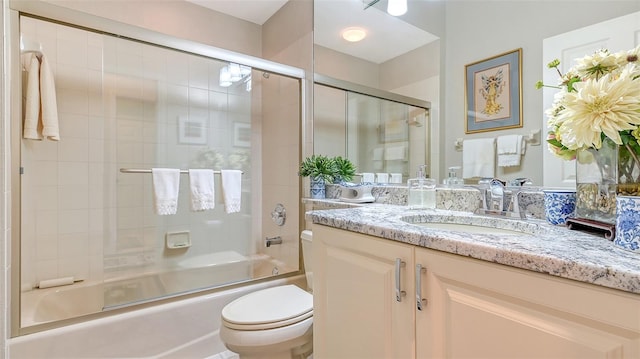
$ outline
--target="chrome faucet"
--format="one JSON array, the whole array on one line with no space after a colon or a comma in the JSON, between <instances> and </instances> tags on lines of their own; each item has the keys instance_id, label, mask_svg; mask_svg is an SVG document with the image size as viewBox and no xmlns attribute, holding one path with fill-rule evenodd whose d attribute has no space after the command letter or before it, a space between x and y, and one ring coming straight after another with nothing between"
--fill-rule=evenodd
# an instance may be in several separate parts
<instances>
[{"instance_id":1,"label":"chrome faucet","mask_svg":"<svg viewBox=\"0 0 640 359\"><path fill-rule=\"evenodd\" d=\"M508 186L505 182L495 178L490 179L484 178L478 182L478 189L480 190L482 199L482 207L475 211L477 214L494 215L513 217L524 219L526 218L525 211L520 210L518 200L519 195L524 185L532 184L530 180L525 178L518 178L508 182Z\"/></svg>"}]
</instances>

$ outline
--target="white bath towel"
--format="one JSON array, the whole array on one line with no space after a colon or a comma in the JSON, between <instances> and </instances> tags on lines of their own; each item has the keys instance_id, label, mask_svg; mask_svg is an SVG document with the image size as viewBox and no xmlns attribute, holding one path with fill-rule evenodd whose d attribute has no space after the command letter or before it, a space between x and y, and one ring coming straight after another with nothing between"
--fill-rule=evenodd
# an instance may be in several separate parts
<instances>
[{"instance_id":1,"label":"white bath towel","mask_svg":"<svg viewBox=\"0 0 640 359\"><path fill-rule=\"evenodd\" d=\"M169 215L177 213L180 174L180 169L160 168L152 168L152 175L154 198L154 202L156 214L161 215Z\"/></svg>"},{"instance_id":2,"label":"white bath towel","mask_svg":"<svg viewBox=\"0 0 640 359\"><path fill-rule=\"evenodd\" d=\"M56 141L60 140L59 130L59 126L57 104L57 99L53 74L50 69L48 61L46 57L42 54L41 58L40 69L40 90L41 112L42 126L43 124L42 134L45 138Z\"/></svg>"},{"instance_id":3,"label":"white bath towel","mask_svg":"<svg viewBox=\"0 0 640 359\"><path fill-rule=\"evenodd\" d=\"M221 181L226 214L227 213L232 213L239 212L241 208L241 187L242 172L239 170L221 170Z\"/></svg>"},{"instance_id":4,"label":"white bath towel","mask_svg":"<svg viewBox=\"0 0 640 359\"><path fill-rule=\"evenodd\" d=\"M191 209L194 211L201 211L214 209L215 205L215 189L214 172L210 169L189 169Z\"/></svg>"},{"instance_id":5,"label":"white bath towel","mask_svg":"<svg viewBox=\"0 0 640 359\"><path fill-rule=\"evenodd\" d=\"M481 138L479 139L463 140L463 178L486 177L493 178L495 173L495 138Z\"/></svg>"},{"instance_id":6,"label":"white bath towel","mask_svg":"<svg viewBox=\"0 0 640 359\"><path fill-rule=\"evenodd\" d=\"M26 139L40 140L39 117L40 119L40 99L39 78L40 64L35 54L32 53L22 54L21 58L23 66L26 72L26 83L24 95L24 104L25 102L24 116L23 137Z\"/></svg>"},{"instance_id":7,"label":"white bath towel","mask_svg":"<svg viewBox=\"0 0 640 359\"><path fill-rule=\"evenodd\" d=\"M406 160L406 155L407 151L406 150L406 146L402 145L398 145L400 146L394 146L386 148L384 156L385 160Z\"/></svg>"},{"instance_id":8,"label":"white bath towel","mask_svg":"<svg viewBox=\"0 0 640 359\"><path fill-rule=\"evenodd\" d=\"M47 59L43 54L39 57L32 53L22 55L23 66L27 72L27 80L25 96L25 118L23 136L26 139L30 139L41 140L43 137L55 141L60 140L56 92L53 73L52 73Z\"/></svg>"},{"instance_id":9,"label":"white bath towel","mask_svg":"<svg viewBox=\"0 0 640 359\"><path fill-rule=\"evenodd\" d=\"M525 144L524 143L524 137L521 135L506 135L497 137L497 149L498 167L520 166L521 157L524 153Z\"/></svg>"},{"instance_id":10,"label":"white bath towel","mask_svg":"<svg viewBox=\"0 0 640 359\"><path fill-rule=\"evenodd\" d=\"M374 173L362 173L361 183L372 183L376 180L375 179Z\"/></svg>"}]
</instances>

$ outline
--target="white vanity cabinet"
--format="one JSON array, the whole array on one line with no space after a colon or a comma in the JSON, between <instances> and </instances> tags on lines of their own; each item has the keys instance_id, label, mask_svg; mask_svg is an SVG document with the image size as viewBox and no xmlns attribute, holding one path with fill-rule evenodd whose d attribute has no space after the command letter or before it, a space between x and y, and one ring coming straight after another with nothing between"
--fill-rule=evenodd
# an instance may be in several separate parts
<instances>
[{"instance_id":1,"label":"white vanity cabinet","mask_svg":"<svg viewBox=\"0 0 640 359\"><path fill-rule=\"evenodd\" d=\"M324 226L314 225L314 359L363 358L563 358L640 358L640 295L634 294L501 265ZM397 257L407 264L400 271L401 289L407 293L399 303L395 297L395 261ZM426 269L420 272L420 290L416 291L416 264ZM417 310L417 292L426 300L422 310Z\"/></svg>"}]
</instances>

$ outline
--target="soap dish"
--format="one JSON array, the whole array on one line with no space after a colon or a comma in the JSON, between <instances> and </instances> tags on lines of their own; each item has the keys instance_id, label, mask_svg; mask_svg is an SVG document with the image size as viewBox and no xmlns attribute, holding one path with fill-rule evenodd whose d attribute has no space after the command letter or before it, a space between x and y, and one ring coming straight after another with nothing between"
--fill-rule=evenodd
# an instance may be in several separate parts
<instances>
[{"instance_id":1,"label":"soap dish","mask_svg":"<svg viewBox=\"0 0 640 359\"><path fill-rule=\"evenodd\" d=\"M189 231L181 231L177 232L167 232L165 235L166 246L168 249L172 249L187 248L191 246L190 233Z\"/></svg>"}]
</instances>

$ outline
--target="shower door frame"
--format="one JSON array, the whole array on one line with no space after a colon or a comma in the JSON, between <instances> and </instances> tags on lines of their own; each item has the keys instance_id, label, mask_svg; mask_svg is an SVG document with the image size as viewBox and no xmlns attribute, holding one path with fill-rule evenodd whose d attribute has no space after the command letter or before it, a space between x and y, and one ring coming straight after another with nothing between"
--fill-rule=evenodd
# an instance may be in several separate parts
<instances>
[{"instance_id":1,"label":"shower door frame","mask_svg":"<svg viewBox=\"0 0 640 359\"><path fill-rule=\"evenodd\" d=\"M9 23L6 27L9 31L7 38L9 44L6 58L10 60L9 78L5 85L5 90L11 92L10 107L10 124L18 124L22 122L22 110L20 60L20 30L19 21L22 14L36 18L140 42L219 60L243 64L257 70L274 73L299 80L300 86L300 135L301 153L307 142L305 136L307 85L305 70L252 56L218 48L193 41L159 33L154 31L43 2L19 1L10 1L7 17ZM37 332L108 315L105 311L84 317L74 318L44 324L32 327L21 327L21 253L21 172L21 126L11 125L9 129L10 136L11 190L11 237L10 296L11 304L10 313L11 319L10 338ZM187 297L194 294L190 292L182 295L156 299L153 303L160 303ZM302 266L298 271L283 275L254 280L250 283L301 274ZM299 228L304 228L304 216L299 216ZM116 311L135 310L136 304ZM303 183L300 180L299 194Z\"/></svg>"}]
</instances>

